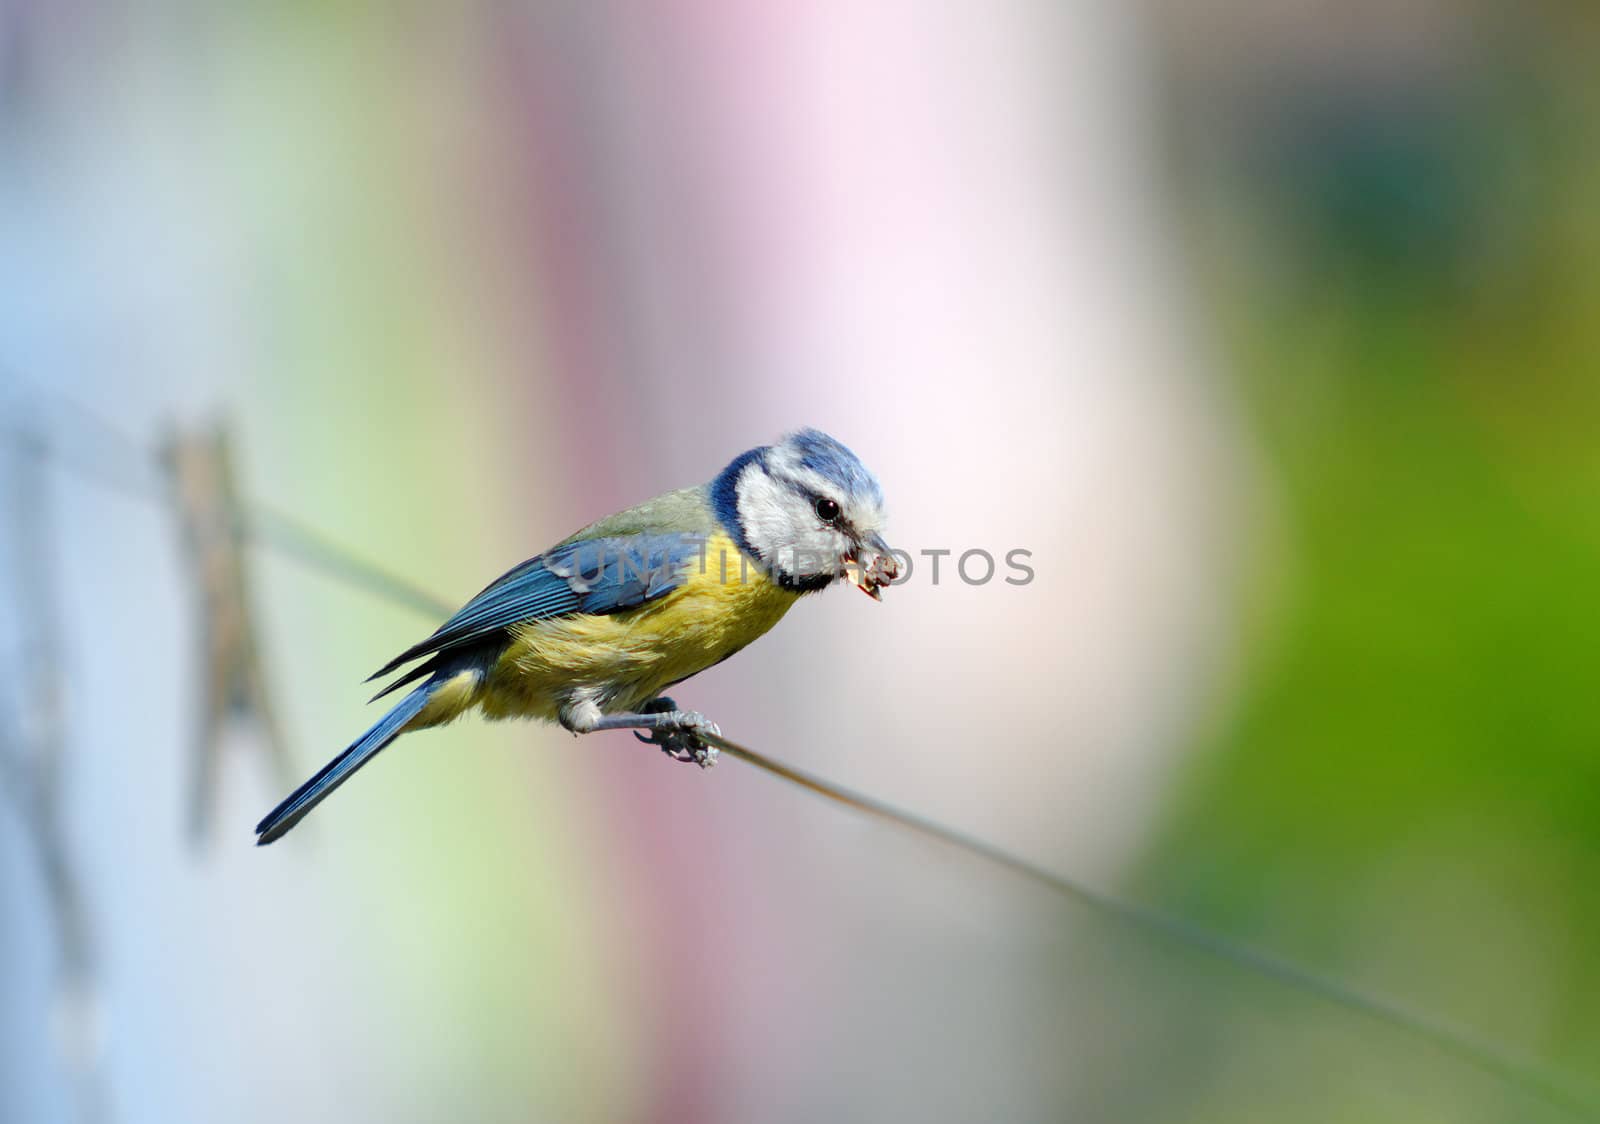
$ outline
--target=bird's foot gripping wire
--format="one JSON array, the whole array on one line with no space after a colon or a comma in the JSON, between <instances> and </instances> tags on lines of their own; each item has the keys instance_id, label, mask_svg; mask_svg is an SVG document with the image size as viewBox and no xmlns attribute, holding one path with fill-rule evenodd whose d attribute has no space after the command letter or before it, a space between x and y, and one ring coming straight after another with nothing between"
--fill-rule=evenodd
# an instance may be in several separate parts
<instances>
[{"instance_id":1,"label":"bird's foot gripping wire","mask_svg":"<svg viewBox=\"0 0 1600 1124\"><path fill-rule=\"evenodd\" d=\"M703 715L692 711L679 711L673 699L664 696L651 700L640 709L643 714L674 714L677 720L671 724L651 729L648 735L635 731L633 735L641 741L658 746L663 752L676 761L698 764L702 769L712 768L720 756L717 747L708 744L700 735L720 736L720 728Z\"/></svg>"}]
</instances>

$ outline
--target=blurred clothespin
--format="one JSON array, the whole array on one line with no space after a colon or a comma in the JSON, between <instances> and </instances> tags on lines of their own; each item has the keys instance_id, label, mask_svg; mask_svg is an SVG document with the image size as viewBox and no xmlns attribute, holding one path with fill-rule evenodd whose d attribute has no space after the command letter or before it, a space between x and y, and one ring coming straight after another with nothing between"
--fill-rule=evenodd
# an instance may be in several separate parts
<instances>
[{"instance_id":1,"label":"blurred clothespin","mask_svg":"<svg viewBox=\"0 0 1600 1124\"><path fill-rule=\"evenodd\" d=\"M265 681L258 634L249 596L249 573L245 551L245 517L235 485L229 434L220 424L205 430L173 434L162 449L191 576L199 628L201 681L192 765L189 826L193 842L201 845L210 833L219 789L220 767L228 719L254 727L278 788L286 788L293 781L291 763Z\"/></svg>"}]
</instances>

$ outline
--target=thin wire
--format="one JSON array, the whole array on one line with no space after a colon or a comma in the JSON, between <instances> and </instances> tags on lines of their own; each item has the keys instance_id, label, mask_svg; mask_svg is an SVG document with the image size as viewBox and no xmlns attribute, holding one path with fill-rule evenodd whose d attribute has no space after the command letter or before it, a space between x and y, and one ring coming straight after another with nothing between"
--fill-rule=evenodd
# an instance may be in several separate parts
<instances>
[{"instance_id":1,"label":"thin wire","mask_svg":"<svg viewBox=\"0 0 1600 1124\"><path fill-rule=\"evenodd\" d=\"M850 809L979 858L1113 920L1283 984L1422 1039L1444 1053L1537 1096L1553 1107L1584 1117L1596 1112L1596 1095L1579 1091L1570 1082L1529 1060L1434 1017L1320 975L1296 963L1227 938L1177 916L1113 896L1046 869L976 837L812 774L718 735L701 734L702 738L723 752L784 781Z\"/></svg>"},{"instance_id":2,"label":"thin wire","mask_svg":"<svg viewBox=\"0 0 1600 1124\"><path fill-rule=\"evenodd\" d=\"M282 510L257 502L251 506L245 517L243 529L250 541L288 557L335 580L358 587L381 598L434 618L446 617L454 611L454 606L383 568L354 556L321 533Z\"/></svg>"},{"instance_id":3,"label":"thin wire","mask_svg":"<svg viewBox=\"0 0 1600 1124\"><path fill-rule=\"evenodd\" d=\"M1600 1119L1600 1096L1578 1088L1571 1080L1436 1018L1324 977L1298 964L1229 939L1175 915L1120 899L1048 870L961 831L829 781L720 736L704 736L721 751L772 776L859 813L985 861L1115 921L1304 992L1422 1040L1443 1053L1577 1117ZM245 514L252 541L292 558L332 578L435 618L453 611L448 603L364 560L286 513L256 504ZM86 472L78 461L57 460L61 467L100 484L110 483L103 474ZM79 406L79 410L130 449L138 446L108 423ZM165 504L169 498L152 492L121 489L127 494Z\"/></svg>"},{"instance_id":4,"label":"thin wire","mask_svg":"<svg viewBox=\"0 0 1600 1124\"><path fill-rule=\"evenodd\" d=\"M158 457L153 457L148 446L129 435L122 427L76 398L56 388L48 388L8 367L0 366L0 372L23 388L23 401L41 423L40 408L47 407L73 414L86 428L96 430L103 440L96 447L97 452L118 451L122 456L126 473L107 466L103 467L80 455L65 455L59 433L50 435L59 438L49 442L51 455L59 461L70 461L73 465L72 471L109 489L131 497L166 502L160 486L161 471Z\"/></svg>"},{"instance_id":5,"label":"thin wire","mask_svg":"<svg viewBox=\"0 0 1600 1124\"><path fill-rule=\"evenodd\" d=\"M340 583L351 586L433 618L449 615L456 608L399 576L344 549L307 524L279 508L257 501L241 512L239 531L250 541ZM29 400L54 402L104 437L101 451L114 447L127 463L128 474L98 465L84 457L63 455L59 442L52 443L48 454L69 473L130 498L166 507L174 502L167 486L169 474L160 457L94 408L58 390L48 389L8 368L0 367L0 371L26 387Z\"/></svg>"}]
</instances>

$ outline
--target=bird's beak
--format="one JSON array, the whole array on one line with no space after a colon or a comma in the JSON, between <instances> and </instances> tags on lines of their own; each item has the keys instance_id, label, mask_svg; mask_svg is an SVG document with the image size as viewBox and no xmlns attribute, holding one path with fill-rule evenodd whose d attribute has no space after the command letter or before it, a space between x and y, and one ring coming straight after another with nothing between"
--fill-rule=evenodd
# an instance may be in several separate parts
<instances>
[{"instance_id":1,"label":"bird's beak","mask_svg":"<svg viewBox=\"0 0 1600 1124\"><path fill-rule=\"evenodd\" d=\"M881 600L880 586L893 583L899 576L900 569L898 561L890 548L880 535L874 532L862 536L855 550L845 558L846 574L852 582L866 594L876 600Z\"/></svg>"}]
</instances>

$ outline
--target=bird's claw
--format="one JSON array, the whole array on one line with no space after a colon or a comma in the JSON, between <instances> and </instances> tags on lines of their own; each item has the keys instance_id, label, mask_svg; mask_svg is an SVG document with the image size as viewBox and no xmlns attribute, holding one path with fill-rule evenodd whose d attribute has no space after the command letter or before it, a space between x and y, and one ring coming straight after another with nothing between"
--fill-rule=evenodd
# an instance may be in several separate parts
<instances>
[{"instance_id":1,"label":"bird's claw","mask_svg":"<svg viewBox=\"0 0 1600 1124\"><path fill-rule=\"evenodd\" d=\"M704 735L720 737L720 727L697 712L683 712L679 721L672 726L650 730L648 735L635 731L634 736L643 742L655 745L675 761L698 764L702 769L714 767L718 759L720 750L704 741ZM668 699L666 706L646 707L646 712L669 712L675 709Z\"/></svg>"}]
</instances>

